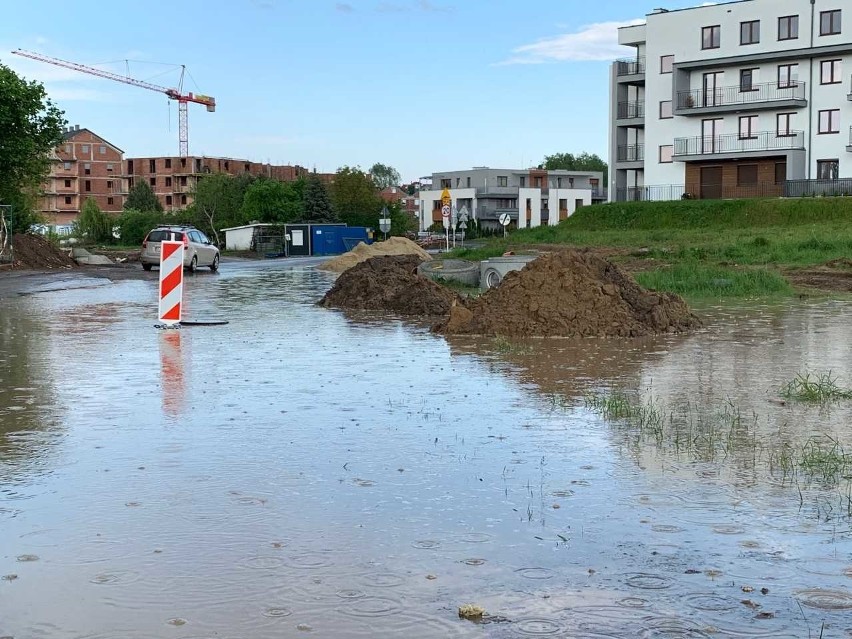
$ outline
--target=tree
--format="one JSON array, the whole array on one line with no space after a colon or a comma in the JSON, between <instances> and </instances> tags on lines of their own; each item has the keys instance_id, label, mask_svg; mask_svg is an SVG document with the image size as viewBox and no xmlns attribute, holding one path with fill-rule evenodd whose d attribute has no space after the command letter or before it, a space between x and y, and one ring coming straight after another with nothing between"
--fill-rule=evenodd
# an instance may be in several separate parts
<instances>
[{"instance_id":1,"label":"tree","mask_svg":"<svg viewBox=\"0 0 852 639\"><path fill-rule=\"evenodd\" d=\"M214 236L216 244L220 244L218 230L230 226L238 226L248 221L243 216L242 210L245 194L249 187L256 179L247 174L236 177L221 173L216 173L198 178L194 194L194 201L192 207L194 215L197 219L196 225Z\"/></svg>"},{"instance_id":2,"label":"tree","mask_svg":"<svg viewBox=\"0 0 852 639\"><path fill-rule=\"evenodd\" d=\"M15 208L13 216L14 232L25 231L37 220L33 210L37 193L50 170L51 154L62 141L64 128L67 123L63 116L63 112L48 99L43 86L36 82L28 82L4 65L0 64L0 204L12 204Z\"/></svg>"},{"instance_id":3,"label":"tree","mask_svg":"<svg viewBox=\"0 0 852 639\"><path fill-rule=\"evenodd\" d=\"M549 170L561 170L590 171L603 172L603 179L606 184L608 177L608 164L597 155L584 152L576 156L570 153L559 153L546 156L538 168Z\"/></svg>"},{"instance_id":4,"label":"tree","mask_svg":"<svg viewBox=\"0 0 852 639\"><path fill-rule=\"evenodd\" d=\"M339 219L331 202L328 191L324 183L316 175L311 175L307 180L304 193L304 212L302 217L302 221L316 223L331 222L335 222Z\"/></svg>"},{"instance_id":5,"label":"tree","mask_svg":"<svg viewBox=\"0 0 852 639\"><path fill-rule=\"evenodd\" d=\"M79 217L75 223L75 234L92 242L96 243L109 242L113 239L112 234L113 223L111 216L101 210L95 200L90 196L84 203Z\"/></svg>"},{"instance_id":6,"label":"tree","mask_svg":"<svg viewBox=\"0 0 852 639\"><path fill-rule=\"evenodd\" d=\"M377 227L380 213L385 203L380 197L372 180L358 168L342 167L337 173L331 188L331 200L335 211L340 221L355 226Z\"/></svg>"},{"instance_id":7,"label":"tree","mask_svg":"<svg viewBox=\"0 0 852 639\"><path fill-rule=\"evenodd\" d=\"M130 190L126 201L123 206L124 210L133 210L143 212L155 212L159 213L163 212L163 207L150 185L146 181L139 179Z\"/></svg>"},{"instance_id":8,"label":"tree","mask_svg":"<svg viewBox=\"0 0 852 639\"><path fill-rule=\"evenodd\" d=\"M399 185L400 181L400 176L397 170L390 166L379 163L376 163L371 167L370 172L374 185L380 190Z\"/></svg>"},{"instance_id":9,"label":"tree","mask_svg":"<svg viewBox=\"0 0 852 639\"><path fill-rule=\"evenodd\" d=\"M291 183L286 183L275 180L263 178L255 181L248 186L244 195L242 207L242 217L246 220L257 221L265 223L288 223L299 219L303 216L305 181L301 179Z\"/></svg>"}]
</instances>

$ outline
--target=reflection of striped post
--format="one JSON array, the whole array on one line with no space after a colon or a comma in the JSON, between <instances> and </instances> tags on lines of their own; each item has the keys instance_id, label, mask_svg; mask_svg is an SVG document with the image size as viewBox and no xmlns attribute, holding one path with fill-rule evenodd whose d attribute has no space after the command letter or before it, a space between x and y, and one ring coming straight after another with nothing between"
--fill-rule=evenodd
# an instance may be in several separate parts
<instances>
[{"instance_id":1,"label":"reflection of striped post","mask_svg":"<svg viewBox=\"0 0 852 639\"><path fill-rule=\"evenodd\" d=\"M184 244L180 242L170 241L162 241L161 246L160 273L159 278L159 320L166 325L176 325L180 323L182 306L183 276Z\"/></svg>"},{"instance_id":2,"label":"reflection of striped post","mask_svg":"<svg viewBox=\"0 0 852 639\"><path fill-rule=\"evenodd\" d=\"M160 333L159 347L161 368L161 378L163 398L163 411L170 417L177 417L183 412L186 390L186 383L184 371L182 348L182 331L174 331L170 330Z\"/></svg>"}]
</instances>

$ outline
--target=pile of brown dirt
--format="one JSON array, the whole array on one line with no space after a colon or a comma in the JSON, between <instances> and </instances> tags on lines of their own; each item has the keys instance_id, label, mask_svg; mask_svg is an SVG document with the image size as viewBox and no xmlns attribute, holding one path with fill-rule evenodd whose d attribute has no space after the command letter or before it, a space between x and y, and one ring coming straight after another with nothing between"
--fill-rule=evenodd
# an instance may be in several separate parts
<instances>
[{"instance_id":1,"label":"pile of brown dirt","mask_svg":"<svg viewBox=\"0 0 852 639\"><path fill-rule=\"evenodd\" d=\"M341 273L365 261L374 257L394 255L412 255L420 257L420 261L425 261L433 259L428 253L414 242L404 237L392 237L387 240L369 245L360 243L352 250L321 264L318 268L324 270Z\"/></svg>"},{"instance_id":2,"label":"pile of brown dirt","mask_svg":"<svg viewBox=\"0 0 852 639\"><path fill-rule=\"evenodd\" d=\"M318 303L326 307L387 311L407 315L434 316L448 314L452 306L459 302L459 297L452 291L416 273L417 266L423 261L418 255L384 256L371 258L347 270L339 277L330 291Z\"/></svg>"},{"instance_id":3,"label":"pile of brown dirt","mask_svg":"<svg viewBox=\"0 0 852 639\"><path fill-rule=\"evenodd\" d=\"M638 285L632 277L610 262L590 252L567 250L538 258L519 271L510 272L499 286L464 306L454 305L447 320L435 326L437 332L452 334L470 334L513 337L537 336L542 337L578 337L582 336L631 337L683 331L700 326L700 321L690 311L683 299L676 295L649 291Z\"/></svg>"},{"instance_id":4,"label":"pile of brown dirt","mask_svg":"<svg viewBox=\"0 0 852 639\"><path fill-rule=\"evenodd\" d=\"M74 268L76 264L69 255L63 252L41 235L33 234L17 234L12 237L13 244L14 262L17 267L29 269L60 269Z\"/></svg>"}]
</instances>

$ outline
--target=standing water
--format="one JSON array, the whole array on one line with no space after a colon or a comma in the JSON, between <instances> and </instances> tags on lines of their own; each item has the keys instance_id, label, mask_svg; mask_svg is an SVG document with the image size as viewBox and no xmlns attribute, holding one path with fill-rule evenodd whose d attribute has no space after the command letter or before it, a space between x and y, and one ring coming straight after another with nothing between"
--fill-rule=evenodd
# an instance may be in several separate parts
<instances>
[{"instance_id":1,"label":"standing water","mask_svg":"<svg viewBox=\"0 0 852 639\"><path fill-rule=\"evenodd\" d=\"M849 302L702 309L708 328L692 335L633 341L607 340L528 342L437 337L418 323L325 310L314 305L333 281L324 273L265 265L196 276L187 282L187 314L228 318L228 326L160 332L153 329L157 287L150 281L42 292L2 301L0 339L0 636L19 639L349 637L852 637L852 459L842 446L850 441L852 400L838 396L805 404L780 392L799 372L832 373L851 382ZM457 608L472 602L488 611L481 624L459 619Z\"/></svg>"}]
</instances>

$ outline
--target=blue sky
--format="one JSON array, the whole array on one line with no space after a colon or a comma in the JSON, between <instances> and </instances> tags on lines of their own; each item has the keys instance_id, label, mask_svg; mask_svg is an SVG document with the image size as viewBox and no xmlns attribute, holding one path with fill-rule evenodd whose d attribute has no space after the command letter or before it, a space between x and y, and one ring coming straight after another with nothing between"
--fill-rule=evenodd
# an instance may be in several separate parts
<instances>
[{"instance_id":1,"label":"blue sky","mask_svg":"<svg viewBox=\"0 0 852 639\"><path fill-rule=\"evenodd\" d=\"M405 181L437 171L484 165L511 168L534 165L547 153L588 151L607 156L608 60L630 52L616 45L615 27L641 17L660 4L660 0L540 0L534 3L512 0L152 0L142 3L110 3L76 0L71 11L67 0L16 3L0 24L0 61L29 78L43 82L70 122L92 129L133 156L177 154L177 107L163 95L19 58L8 52L21 48L122 73L167 86L176 85L178 72L162 63L185 64L191 74L184 88L216 97L217 113L190 104L190 153L298 164L326 172L344 165L367 167L378 161L397 167ZM699 2L667 2L666 8L682 8Z\"/></svg>"}]
</instances>

